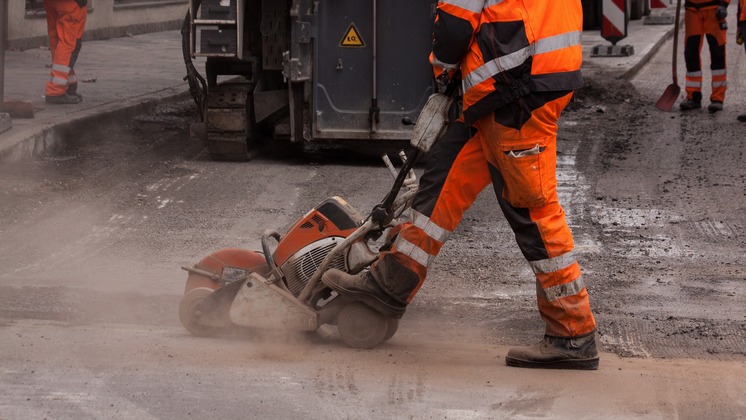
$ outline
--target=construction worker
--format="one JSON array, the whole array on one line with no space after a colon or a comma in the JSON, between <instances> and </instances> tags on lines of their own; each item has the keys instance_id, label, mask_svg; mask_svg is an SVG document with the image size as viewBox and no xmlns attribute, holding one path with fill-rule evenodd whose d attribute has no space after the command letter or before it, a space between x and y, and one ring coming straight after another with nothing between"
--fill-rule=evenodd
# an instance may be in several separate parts
<instances>
[{"instance_id":1,"label":"construction worker","mask_svg":"<svg viewBox=\"0 0 746 420\"><path fill-rule=\"evenodd\" d=\"M746 42L744 42L744 38L746 38L746 0L739 0L738 7L738 17L736 39L738 44L743 45L746 50ZM746 122L746 113L737 116L738 121Z\"/></svg>"},{"instance_id":2,"label":"construction worker","mask_svg":"<svg viewBox=\"0 0 746 420\"><path fill-rule=\"evenodd\" d=\"M75 104L82 101L82 96L77 93L77 79L73 68L80 51L87 15L87 0L43 0L46 13L52 63L51 75L45 86L45 99L48 104Z\"/></svg>"},{"instance_id":3,"label":"construction worker","mask_svg":"<svg viewBox=\"0 0 746 420\"><path fill-rule=\"evenodd\" d=\"M590 308L588 295L575 254L573 239L557 196L555 171L557 122L561 112L571 99L573 90L582 86L581 63L582 6L580 0L524 1L445 0L438 3L433 32L433 46L430 58L439 88L452 84L457 73L462 76L463 111L429 152L418 191L412 204L412 221L401 225L389 250L382 253L369 269L355 276L338 270L329 270L321 280L334 290L392 317L400 317L423 283L429 266L481 191L492 182L501 209L513 230L519 247L535 274L539 312L546 324L545 338L536 346L510 349L505 362L511 366L547 368L597 369L599 360L595 342L596 323Z\"/></svg>"},{"instance_id":4,"label":"construction worker","mask_svg":"<svg viewBox=\"0 0 746 420\"><path fill-rule=\"evenodd\" d=\"M683 111L702 108L702 86L701 49L706 37L710 51L711 66L712 89L708 111L714 113L722 110L727 85L726 76L726 54L727 10L730 0L685 0L685 32L686 36L684 52L686 65L686 89L687 99L679 105Z\"/></svg>"}]
</instances>

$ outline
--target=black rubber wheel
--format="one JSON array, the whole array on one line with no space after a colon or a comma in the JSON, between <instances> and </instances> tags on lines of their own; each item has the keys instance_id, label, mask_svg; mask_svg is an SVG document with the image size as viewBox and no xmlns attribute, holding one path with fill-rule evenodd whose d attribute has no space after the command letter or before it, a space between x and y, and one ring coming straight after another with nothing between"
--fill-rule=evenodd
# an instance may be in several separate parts
<instances>
[{"instance_id":1,"label":"black rubber wheel","mask_svg":"<svg viewBox=\"0 0 746 420\"><path fill-rule=\"evenodd\" d=\"M213 289L205 287L198 287L191 290L184 295L180 303L179 310L179 317L182 324L191 334L198 336L207 336L214 333L215 328L199 324L199 319L202 315L197 309L197 305L214 292Z\"/></svg>"},{"instance_id":2,"label":"black rubber wheel","mask_svg":"<svg viewBox=\"0 0 746 420\"><path fill-rule=\"evenodd\" d=\"M399 323L399 319L393 318L387 318L387 331L383 341L387 341L394 336L398 329Z\"/></svg>"},{"instance_id":3,"label":"black rubber wheel","mask_svg":"<svg viewBox=\"0 0 746 420\"><path fill-rule=\"evenodd\" d=\"M359 302L352 302L341 309L338 317L337 324L341 338L349 347L363 349L369 349L379 344L385 340L389 329L389 324L385 316L366 305Z\"/></svg>"}]
</instances>

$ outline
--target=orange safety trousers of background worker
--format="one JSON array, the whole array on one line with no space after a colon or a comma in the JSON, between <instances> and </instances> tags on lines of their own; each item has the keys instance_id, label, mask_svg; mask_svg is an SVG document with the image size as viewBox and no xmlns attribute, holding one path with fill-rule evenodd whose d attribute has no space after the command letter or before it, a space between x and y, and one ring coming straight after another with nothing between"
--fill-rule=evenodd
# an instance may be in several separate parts
<instances>
[{"instance_id":1,"label":"orange safety trousers of background worker","mask_svg":"<svg viewBox=\"0 0 746 420\"><path fill-rule=\"evenodd\" d=\"M726 34L727 30L720 27L726 21L717 19L715 14L717 9L721 4L720 0L686 0L685 21L685 30L686 36L684 53L686 65L686 81L685 88L688 99L701 100L702 78L701 52L705 37L708 43L711 61L712 92L710 100L714 102L724 102L727 84L726 63ZM721 2L727 4L729 0Z\"/></svg>"},{"instance_id":2,"label":"orange safety trousers of background worker","mask_svg":"<svg viewBox=\"0 0 746 420\"><path fill-rule=\"evenodd\" d=\"M492 183L500 206L514 233L519 247L535 273L539 311L546 324L546 334L558 337L573 337L591 332L596 326L581 272L573 251L574 242L556 193L556 141L557 119L573 94L568 91L531 93L481 118L471 128L461 120L452 123L427 156L428 161L412 206L412 221L404 224L397 233L390 249L381 254L370 270L377 282L388 294L402 303L409 303L420 288L427 274L427 268L460 222L464 213L488 184Z\"/></svg>"},{"instance_id":3,"label":"orange safety trousers of background worker","mask_svg":"<svg viewBox=\"0 0 746 420\"><path fill-rule=\"evenodd\" d=\"M44 0L45 11L47 15L48 31L50 43L50 49L52 56L52 69L50 78L46 84L45 91L46 96L60 96L66 93L74 94L77 89L77 80L73 68L80 50L87 16L87 0Z\"/></svg>"}]
</instances>

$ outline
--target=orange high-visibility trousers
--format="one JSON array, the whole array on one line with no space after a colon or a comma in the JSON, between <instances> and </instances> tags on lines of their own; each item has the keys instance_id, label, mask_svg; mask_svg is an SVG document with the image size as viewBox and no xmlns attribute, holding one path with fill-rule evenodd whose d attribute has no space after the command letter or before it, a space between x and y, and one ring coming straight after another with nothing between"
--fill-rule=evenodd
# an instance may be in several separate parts
<instances>
[{"instance_id":1,"label":"orange high-visibility trousers","mask_svg":"<svg viewBox=\"0 0 746 420\"><path fill-rule=\"evenodd\" d=\"M50 49L52 56L52 69L50 77L46 84L45 91L46 96L61 96L68 92L75 93L77 89L77 81L73 68L80 50L87 16L86 0L45 0L44 4L47 17L47 22L50 45Z\"/></svg>"},{"instance_id":2,"label":"orange high-visibility trousers","mask_svg":"<svg viewBox=\"0 0 746 420\"><path fill-rule=\"evenodd\" d=\"M572 337L588 333L596 327L584 281L573 251L574 242L556 191L556 129L559 116L573 94L565 92L535 92L513 102L482 118L469 128L462 120L450 125L447 131L428 154L425 170L420 180L420 188L413 201L411 221L403 225L394 240L390 250L383 252L371 267L372 276L387 293L402 303L409 303L420 288L427 274L427 268L458 225L464 213L488 184L492 183L500 206L512 229L519 247L535 274L539 312L546 324L546 334L559 337ZM495 260L495 271L499 270L500 262Z\"/></svg>"},{"instance_id":3,"label":"orange high-visibility trousers","mask_svg":"<svg viewBox=\"0 0 746 420\"><path fill-rule=\"evenodd\" d=\"M686 83L685 88L688 99L702 100L701 90L703 82L701 60L701 52L705 37L708 43L711 61L711 80L712 91L710 100L716 102L724 102L727 84L726 65L726 30L721 28L721 22L714 16L718 6L709 6L704 8L687 7L685 13L685 30L686 36L684 53L686 65Z\"/></svg>"}]
</instances>

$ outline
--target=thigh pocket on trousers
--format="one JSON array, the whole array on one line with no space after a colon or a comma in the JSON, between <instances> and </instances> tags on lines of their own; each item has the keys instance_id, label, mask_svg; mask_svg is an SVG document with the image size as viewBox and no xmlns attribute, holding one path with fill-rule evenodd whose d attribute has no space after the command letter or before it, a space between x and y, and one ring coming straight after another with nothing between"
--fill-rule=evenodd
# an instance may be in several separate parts
<instances>
[{"instance_id":1,"label":"thigh pocket on trousers","mask_svg":"<svg viewBox=\"0 0 746 420\"><path fill-rule=\"evenodd\" d=\"M518 148L506 145L502 147L501 153L498 154L499 168L505 183L502 193L504 198L512 205L519 208L530 208L544 206L556 196L556 181L555 177L556 163L555 147L553 141L542 141L529 148Z\"/></svg>"}]
</instances>

